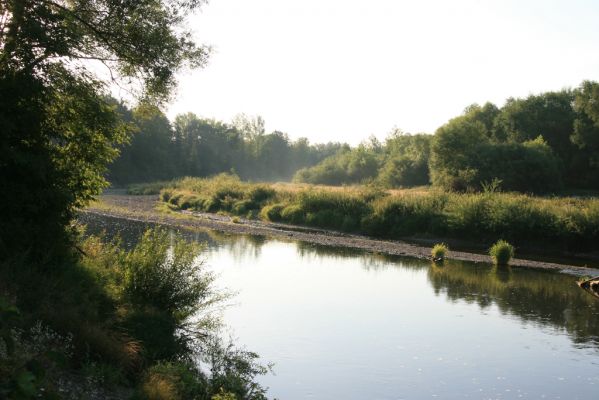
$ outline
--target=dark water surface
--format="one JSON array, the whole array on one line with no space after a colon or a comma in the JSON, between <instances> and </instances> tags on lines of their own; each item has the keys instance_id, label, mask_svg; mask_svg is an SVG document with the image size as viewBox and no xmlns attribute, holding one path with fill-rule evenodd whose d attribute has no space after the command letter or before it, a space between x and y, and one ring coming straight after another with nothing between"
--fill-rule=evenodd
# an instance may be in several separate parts
<instances>
[{"instance_id":1,"label":"dark water surface","mask_svg":"<svg viewBox=\"0 0 599 400\"><path fill-rule=\"evenodd\" d=\"M520 269L498 269L486 264L451 262L438 268L426 261L405 257L390 257L343 249L335 249L296 242L285 242L253 236L224 235L211 232L182 232L189 239L208 243L204 259L219 276L218 285L238 293L223 318L240 344L261 355L263 361L273 361L275 374L259 379L270 388L269 395L281 399L599 399L599 301L576 287L574 276ZM92 233L104 230L110 235L120 233L126 245L131 245L145 228L144 224L87 215L82 217Z\"/></svg>"}]
</instances>

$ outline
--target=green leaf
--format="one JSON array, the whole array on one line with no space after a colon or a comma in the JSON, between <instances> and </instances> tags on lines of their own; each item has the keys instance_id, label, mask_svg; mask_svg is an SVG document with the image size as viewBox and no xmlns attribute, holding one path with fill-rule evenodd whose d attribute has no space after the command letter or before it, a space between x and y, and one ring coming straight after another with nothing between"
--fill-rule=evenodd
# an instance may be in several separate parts
<instances>
[{"instance_id":1,"label":"green leaf","mask_svg":"<svg viewBox=\"0 0 599 400\"><path fill-rule=\"evenodd\" d=\"M23 395L32 397L36 395L37 389L35 382L36 382L36 377L29 371L25 371L18 376L16 381L18 389Z\"/></svg>"}]
</instances>

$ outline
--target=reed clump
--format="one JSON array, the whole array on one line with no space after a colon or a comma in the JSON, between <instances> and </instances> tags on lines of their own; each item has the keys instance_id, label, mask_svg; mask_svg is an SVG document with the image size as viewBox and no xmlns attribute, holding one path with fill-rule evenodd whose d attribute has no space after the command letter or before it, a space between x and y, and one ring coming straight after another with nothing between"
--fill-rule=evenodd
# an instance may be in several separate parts
<instances>
[{"instance_id":1,"label":"reed clump","mask_svg":"<svg viewBox=\"0 0 599 400\"><path fill-rule=\"evenodd\" d=\"M366 234L381 238L403 238L412 236L453 237L484 243L502 238L512 243L539 245L553 245L562 250L592 250L599 239L599 198L539 197L516 193L493 192L477 193L463 193L445 192L433 189L417 191L383 191L367 187L327 188L305 185L298 187L242 182L236 176L219 175L212 178L185 178L174 181L161 191L161 199L175 208L207 212L221 212L242 217L257 217L268 221L289 223Z\"/></svg>"},{"instance_id":2,"label":"reed clump","mask_svg":"<svg viewBox=\"0 0 599 400\"><path fill-rule=\"evenodd\" d=\"M508 265L510 261L513 257L515 252L514 248L511 244L504 240L499 240L489 249L489 253L492 258L494 263L497 265L503 266Z\"/></svg>"},{"instance_id":3,"label":"reed clump","mask_svg":"<svg viewBox=\"0 0 599 400\"><path fill-rule=\"evenodd\" d=\"M444 261L447 254L449 250L449 248L446 244L442 243L438 244L435 244L431 250L431 254L433 261L437 262L441 262Z\"/></svg>"}]
</instances>

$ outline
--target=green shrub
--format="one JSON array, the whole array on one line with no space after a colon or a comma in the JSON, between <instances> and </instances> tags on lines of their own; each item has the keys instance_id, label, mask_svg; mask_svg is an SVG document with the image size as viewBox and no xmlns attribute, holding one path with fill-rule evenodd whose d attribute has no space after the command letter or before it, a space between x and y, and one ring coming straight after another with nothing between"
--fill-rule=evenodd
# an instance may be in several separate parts
<instances>
[{"instance_id":1,"label":"green shrub","mask_svg":"<svg viewBox=\"0 0 599 400\"><path fill-rule=\"evenodd\" d=\"M444 261L446 254L449 250L449 248L446 244L442 243L440 244L435 244L432 249L431 251L431 255L433 259L434 260Z\"/></svg>"},{"instance_id":2,"label":"green shrub","mask_svg":"<svg viewBox=\"0 0 599 400\"><path fill-rule=\"evenodd\" d=\"M514 247L507 242L503 240L499 240L490 248L489 253L493 260L496 265L508 265L510 260L514 255Z\"/></svg>"},{"instance_id":3,"label":"green shrub","mask_svg":"<svg viewBox=\"0 0 599 400\"><path fill-rule=\"evenodd\" d=\"M287 222L295 224L300 224L304 223L305 219L305 213L301 206L297 204L292 204L285 207L281 212L281 220Z\"/></svg>"},{"instance_id":4,"label":"green shrub","mask_svg":"<svg viewBox=\"0 0 599 400\"><path fill-rule=\"evenodd\" d=\"M186 196L182 196L179 200L179 208L183 210L189 209L194 207L197 203L197 197L193 195L184 195Z\"/></svg>"},{"instance_id":5,"label":"green shrub","mask_svg":"<svg viewBox=\"0 0 599 400\"><path fill-rule=\"evenodd\" d=\"M281 213L286 206L287 205L280 203L276 203L278 204L273 204L265 206L262 210L260 214L261 217L269 221L276 222L281 221L282 219Z\"/></svg>"},{"instance_id":6,"label":"green shrub","mask_svg":"<svg viewBox=\"0 0 599 400\"><path fill-rule=\"evenodd\" d=\"M187 243L181 239L171 238L166 230L147 230L137 245L124 259L124 294L131 303L142 306L150 306L168 312L182 320L191 315L197 310L198 306L212 294L210 287L214 279L211 274L201 271L201 265L196 262L199 251L198 246L193 243Z\"/></svg>"},{"instance_id":7,"label":"green shrub","mask_svg":"<svg viewBox=\"0 0 599 400\"><path fill-rule=\"evenodd\" d=\"M208 384L205 378L194 366L179 362L161 362L147 369L142 378L141 382L137 395L137 399L150 400L171 400L200 399L207 398Z\"/></svg>"},{"instance_id":8,"label":"green shrub","mask_svg":"<svg viewBox=\"0 0 599 400\"><path fill-rule=\"evenodd\" d=\"M260 204L268 201L275 197L277 191L265 185L257 185L250 188L248 192L248 196L250 201L257 204Z\"/></svg>"},{"instance_id":9,"label":"green shrub","mask_svg":"<svg viewBox=\"0 0 599 400\"><path fill-rule=\"evenodd\" d=\"M433 190L404 192L393 194L372 187L346 188L342 190L320 189L282 190L262 184L245 183L229 176L221 176L210 179L187 178L173 183L167 195L163 192L170 203L181 209L186 207L241 216L256 215L267 221L279 221L368 234L376 237L399 238L420 235L455 237L481 242L500 237L508 241L534 245L552 243L564 250L592 250L599 239L599 200L591 198L545 198L513 193L497 192L490 185L485 193L450 193Z\"/></svg>"},{"instance_id":10,"label":"green shrub","mask_svg":"<svg viewBox=\"0 0 599 400\"><path fill-rule=\"evenodd\" d=\"M220 210L222 205L220 200L216 198L207 198L203 203L203 211L208 212L216 212Z\"/></svg>"},{"instance_id":11,"label":"green shrub","mask_svg":"<svg viewBox=\"0 0 599 400\"><path fill-rule=\"evenodd\" d=\"M436 234L441 233L444 226L446 217L443 212L444 210L445 200L444 196L430 196L432 195L418 196L404 195L402 196L389 196L373 202L372 207L373 211L363 219L362 225L365 231L375 236L390 237L398 237L412 235L420 233L432 233Z\"/></svg>"},{"instance_id":12,"label":"green shrub","mask_svg":"<svg viewBox=\"0 0 599 400\"><path fill-rule=\"evenodd\" d=\"M173 205L176 206L180 206L180 200L183 198L184 194L185 193L178 192L171 195L168 201L168 202Z\"/></svg>"},{"instance_id":13,"label":"green shrub","mask_svg":"<svg viewBox=\"0 0 599 400\"><path fill-rule=\"evenodd\" d=\"M305 223L308 225L314 226L322 228L327 228L336 229L340 227L343 221L344 217L340 212L328 209L323 210L314 212L307 213L305 219Z\"/></svg>"},{"instance_id":14,"label":"green shrub","mask_svg":"<svg viewBox=\"0 0 599 400\"><path fill-rule=\"evenodd\" d=\"M173 191L172 189L162 189L160 193L160 200L164 202L169 202L170 199L172 195Z\"/></svg>"},{"instance_id":15,"label":"green shrub","mask_svg":"<svg viewBox=\"0 0 599 400\"><path fill-rule=\"evenodd\" d=\"M361 145L356 148L351 150L345 149L325 159L321 162L313 167L300 169L295 175L293 179L296 182L302 182L316 184L322 184L337 185L363 182L373 178L377 175L379 165L379 161L376 153L374 149L364 145Z\"/></svg>"},{"instance_id":16,"label":"green shrub","mask_svg":"<svg viewBox=\"0 0 599 400\"><path fill-rule=\"evenodd\" d=\"M236 202L232 205L231 211L232 213L238 215L245 215L250 211L258 208L258 206L251 200L240 200Z\"/></svg>"}]
</instances>

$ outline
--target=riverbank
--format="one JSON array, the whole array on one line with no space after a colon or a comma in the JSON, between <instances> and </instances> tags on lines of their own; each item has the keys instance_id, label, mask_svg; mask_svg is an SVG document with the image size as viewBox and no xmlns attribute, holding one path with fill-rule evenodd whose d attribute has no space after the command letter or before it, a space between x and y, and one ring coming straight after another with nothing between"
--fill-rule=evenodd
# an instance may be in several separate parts
<instances>
[{"instance_id":1,"label":"riverbank","mask_svg":"<svg viewBox=\"0 0 599 400\"><path fill-rule=\"evenodd\" d=\"M430 246L402 241L380 240L358 235L347 234L328 230L316 229L249 219L209 213L186 211L162 211L156 208L161 204L157 195L127 195L123 192L107 192L82 212L179 227L189 229L203 228L227 233L261 235L279 239L294 240L327 246L353 248L383 254L409 256L421 258L429 258L432 241ZM581 276L599 276L599 269L559 263L516 258L511 261L511 266L551 270ZM489 256L465 251L449 251L447 258L456 260L486 263L492 262Z\"/></svg>"}]
</instances>

